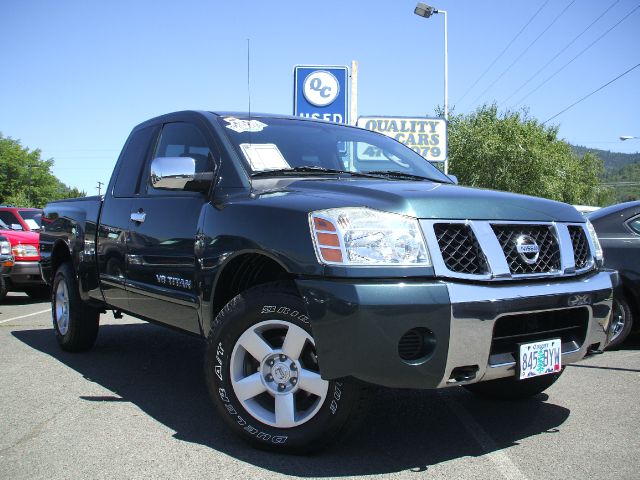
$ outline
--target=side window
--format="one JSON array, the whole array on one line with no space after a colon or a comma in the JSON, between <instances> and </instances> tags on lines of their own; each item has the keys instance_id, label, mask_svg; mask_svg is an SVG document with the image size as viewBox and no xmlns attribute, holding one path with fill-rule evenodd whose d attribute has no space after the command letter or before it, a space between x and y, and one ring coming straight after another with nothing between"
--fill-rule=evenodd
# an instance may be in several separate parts
<instances>
[{"instance_id":1,"label":"side window","mask_svg":"<svg viewBox=\"0 0 640 480\"><path fill-rule=\"evenodd\" d=\"M213 155L205 137L195 125L188 123L178 122L164 125L160 138L152 158L163 157L192 157L195 161L195 168L196 174L211 173L214 171L214 166ZM147 193L152 193L156 190L150 184L147 188Z\"/></svg>"},{"instance_id":2,"label":"side window","mask_svg":"<svg viewBox=\"0 0 640 480\"><path fill-rule=\"evenodd\" d=\"M640 217L636 217L628 222L627 224L631 230L638 234L640 234Z\"/></svg>"},{"instance_id":3,"label":"side window","mask_svg":"<svg viewBox=\"0 0 640 480\"><path fill-rule=\"evenodd\" d=\"M0 211L0 218L5 224L11 228L14 226L17 226L19 230L23 230L23 228L19 222L19 221L12 212L8 211Z\"/></svg>"},{"instance_id":4,"label":"side window","mask_svg":"<svg viewBox=\"0 0 640 480\"><path fill-rule=\"evenodd\" d=\"M131 136L122 153L121 165L115 183L113 194L116 197L128 197L136 194L136 188L153 139L157 131L158 127L151 126L135 131Z\"/></svg>"}]
</instances>

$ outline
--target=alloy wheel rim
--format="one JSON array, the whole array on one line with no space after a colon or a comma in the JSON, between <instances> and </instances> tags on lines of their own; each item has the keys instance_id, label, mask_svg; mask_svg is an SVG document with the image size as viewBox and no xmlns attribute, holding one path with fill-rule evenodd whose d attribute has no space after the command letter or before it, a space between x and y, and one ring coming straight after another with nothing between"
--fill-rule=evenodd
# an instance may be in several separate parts
<instances>
[{"instance_id":1,"label":"alloy wheel rim","mask_svg":"<svg viewBox=\"0 0 640 480\"><path fill-rule=\"evenodd\" d=\"M61 282L57 285L55 297L55 319L57 327L61 335L65 335L67 333L69 326L69 304L68 291L65 282Z\"/></svg>"},{"instance_id":2,"label":"alloy wheel rim","mask_svg":"<svg viewBox=\"0 0 640 480\"><path fill-rule=\"evenodd\" d=\"M236 396L248 413L258 421L277 428L292 428L306 423L316 415L324 403L328 393L329 382L320 377L315 354L315 343L312 336L302 328L292 323L280 320L266 320L250 327L240 336L232 352L230 360L230 376L232 387Z\"/></svg>"},{"instance_id":3,"label":"alloy wheel rim","mask_svg":"<svg viewBox=\"0 0 640 480\"><path fill-rule=\"evenodd\" d=\"M615 303L613 319L611 327L611 332L612 332L610 341L614 341L620 335L624 328L626 320L624 310L620 304L617 302Z\"/></svg>"}]
</instances>

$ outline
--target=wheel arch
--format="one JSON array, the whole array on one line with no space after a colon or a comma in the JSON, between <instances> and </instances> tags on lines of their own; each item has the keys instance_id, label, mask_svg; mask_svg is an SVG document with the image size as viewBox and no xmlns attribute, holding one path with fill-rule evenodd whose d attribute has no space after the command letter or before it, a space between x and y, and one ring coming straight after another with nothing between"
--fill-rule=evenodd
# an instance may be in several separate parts
<instances>
[{"instance_id":1,"label":"wheel arch","mask_svg":"<svg viewBox=\"0 0 640 480\"><path fill-rule=\"evenodd\" d=\"M255 286L279 281L288 282L295 287L292 281L296 276L287 269L283 262L272 255L265 252L253 250L238 252L228 258L218 272L215 278L211 296L211 318L205 319L203 330L206 336L210 328L210 323L228 302L237 295Z\"/></svg>"},{"instance_id":2,"label":"wheel arch","mask_svg":"<svg viewBox=\"0 0 640 480\"><path fill-rule=\"evenodd\" d=\"M53 280L58 269L63 263L72 261L71 249L67 242L63 240L57 240L54 244L50 258L49 262L50 266L48 278L44 279L50 284L53 284Z\"/></svg>"}]
</instances>

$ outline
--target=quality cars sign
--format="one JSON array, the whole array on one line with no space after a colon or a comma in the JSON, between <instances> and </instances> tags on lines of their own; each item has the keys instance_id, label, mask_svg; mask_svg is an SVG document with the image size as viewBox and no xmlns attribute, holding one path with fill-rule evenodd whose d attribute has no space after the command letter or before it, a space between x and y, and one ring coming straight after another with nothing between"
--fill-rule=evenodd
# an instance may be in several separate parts
<instances>
[{"instance_id":1,"label":"quality cars sign","mask_svg":"<svg viewBox=\"0 0 640 480\"><path fill-rule=\"evenodd\" d=\"M357 126L385 134L405 144L431 162L445 162L447 155L447 127L446 120L439 118L411 117L359 117Z\"/></svg>"},{"instance_id":2,"label":"quality cars sign","mask_svg":"<svg viewBox=\"0 0 640 480\"><path fill-rule=\"evenodd\" d=\"M348 83L349 75L348 68L343 66L295 66L294 71L294 116L321 119L337 123L348 123Z\"/></svg>"}]
</instances>

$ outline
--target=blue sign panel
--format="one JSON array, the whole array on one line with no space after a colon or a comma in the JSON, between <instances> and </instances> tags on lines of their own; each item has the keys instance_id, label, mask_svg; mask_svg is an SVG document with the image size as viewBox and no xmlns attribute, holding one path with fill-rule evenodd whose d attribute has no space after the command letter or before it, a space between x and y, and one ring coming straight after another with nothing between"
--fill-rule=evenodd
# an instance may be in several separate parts
<instances>
[{"instance_id":1,"label":"blue sign panel","mask_svg":"<svg viewBox=\"0 0 640 480\"><path fill-rule=\"evenodd\" d=\"M349 75L348 68L343 66L295 66L294 71L294 116L321 119L337 123L348 123L348 81Z\"/></svg>"}]
</instances>

